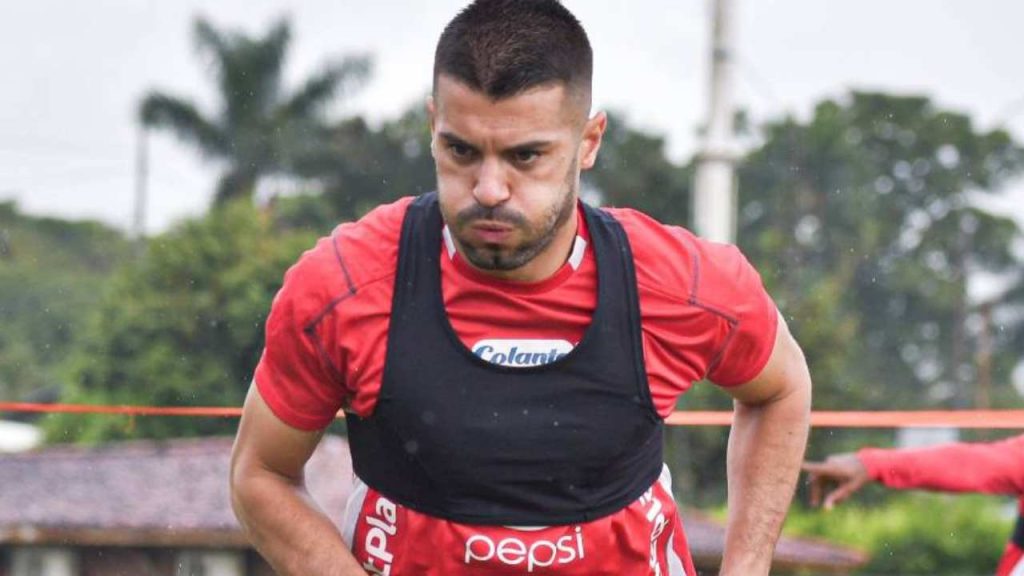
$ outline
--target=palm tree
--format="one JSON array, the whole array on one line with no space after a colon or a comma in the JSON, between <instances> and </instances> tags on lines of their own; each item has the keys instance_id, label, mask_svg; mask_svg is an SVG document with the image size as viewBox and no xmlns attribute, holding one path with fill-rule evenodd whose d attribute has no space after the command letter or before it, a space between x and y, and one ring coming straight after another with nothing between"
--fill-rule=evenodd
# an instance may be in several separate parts
<instances>
[{"instance_id":1,"label":"palm tree","mask_svg":"<svg viewBox=\"0 0 1024 576\"><path fill-rule=\"evenodd\" d=\"M282 81L282 70L291 35L288 20L281 20L275 23L264 37L255 39L241 33L218 30L202 18L197 18L194 25L194 42L198 52L210 59L219 89L220 107L214 116L205 115L191 101L154 91L144 98L139 108L139 116L143 126L171 130L181 139L196 146L205 157L226 162L227 167L217 186L215 203L219 204L233 198L251 197L259 177L272 174L294 174L296 163L321 144L327 130L324 115L326 106L334 97L360 87L371 72L368 56L352 56L330 62L292 93L286 94Z\"/></svg>"}]
</instances>

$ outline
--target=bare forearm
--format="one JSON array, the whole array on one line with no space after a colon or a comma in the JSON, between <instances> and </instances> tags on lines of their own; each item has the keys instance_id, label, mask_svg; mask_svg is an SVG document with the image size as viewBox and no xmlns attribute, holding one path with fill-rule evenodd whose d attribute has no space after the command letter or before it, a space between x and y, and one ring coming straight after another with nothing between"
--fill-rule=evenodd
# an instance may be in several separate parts
<instances>
[{"instance_id":1,"label":"bare forearm","mask_svg":"<svg viewBox=\"0 0 1024 576\"><path fill-rule=\"evenodd\" d=\"M361 568L348 549L337 529L309 498L305 491L281 478L268 473L255 478L249 478L233 485L232 496L233 507L251 542L280 576L294 576L314 574L328 576L366 576L367 572Z\"/></svg>"},{"instance_id":2,"label":"bare forearm","mask_svg":"<svg viewBox=\"0 0 1024 576\"><path fill-rule=\"evenodd\" d=\"M776 541L793 495L808 434L810 403L810 377L792 388L786 395L759 405L746 405L737 401L729 444L727 464L729 481L728 520L721 576L768 575Z\"/></svg>"}]
</instances>

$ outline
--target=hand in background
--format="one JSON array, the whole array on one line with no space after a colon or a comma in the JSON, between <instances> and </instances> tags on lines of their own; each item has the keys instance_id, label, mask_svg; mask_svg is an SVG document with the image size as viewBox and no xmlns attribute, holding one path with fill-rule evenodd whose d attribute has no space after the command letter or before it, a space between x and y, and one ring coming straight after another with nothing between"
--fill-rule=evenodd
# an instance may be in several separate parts
<instances>
[{"instance_id":1,"label":"hand in background","mask_svg":"<svg viewBox=\"0 0 1024 576\"><path fill-rule=\"evenodd\" d=\"M801 467L803 471L807 473L811 491L810 498L812 507L823 506L825 510L830 510L837 504L845 500L872 480L862 462L853 454L838 454L829 457L823 462L805 462Z\"/></svg>"}]
</instances>

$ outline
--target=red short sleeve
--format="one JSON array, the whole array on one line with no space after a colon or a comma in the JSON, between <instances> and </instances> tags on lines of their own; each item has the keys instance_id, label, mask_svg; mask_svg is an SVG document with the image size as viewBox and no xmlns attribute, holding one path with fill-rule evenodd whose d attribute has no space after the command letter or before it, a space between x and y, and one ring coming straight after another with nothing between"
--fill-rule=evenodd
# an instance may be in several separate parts
<instances>
[{"instance_id":1,"label":"red short sleeve","mask_svg":"<svg viewBox=\"0 0 1024 576\"><path fill-rule=\"evenodd\" d=\"M745 383L756 377L765 366L774 348L778 318L777 308L765 289L759 274L735 246L701 241L698 245L697 270L694 289L697 301L721 314L730 328L721 335L708 368L707 378L720 386L733 386Z\"/></svg>"},{"instance_id":2,"label":"red short sleeve","mask_svg":"<svg viewBox=\"0 0 1024 576\"><path fill-rule=\"evenodd\" d=\"M345 400L347 392L342 381L340 369L327 354L329 343L324 342L319 327L318 316L328 309L336 293L345 293L344 279L339 273L330 238L325 238L312 250L308 251L286 274L284 284L274 299L266 327L265 348L255 373L255 383L262 397L277 417L291 426L306 430L315 430L328 426Z\"/></svg>"}]
</instances>

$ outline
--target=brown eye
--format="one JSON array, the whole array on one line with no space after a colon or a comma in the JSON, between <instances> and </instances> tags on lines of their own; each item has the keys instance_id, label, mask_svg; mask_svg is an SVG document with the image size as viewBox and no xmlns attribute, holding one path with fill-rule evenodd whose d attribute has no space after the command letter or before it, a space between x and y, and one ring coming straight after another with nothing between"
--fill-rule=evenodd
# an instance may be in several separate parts
<instances>
[{"instance_id":1,"label":"brown eye","mask_svg":"<svg viewBox=\"0 0 1024 576\"><path fill-rule=\"evenodd\" d=\"M514 153L514 159L517 164L526 165L533 163L536 159L540 157L540 153L535 150L521 150Z\"/></svg>"},{"instance_id":2,"label":"brown eye","mask_svg":"<svg viewBox=\"0 0 1024 576\"><path fill-rule=\"evenodd\" d=\"M471 158L473 154L473 149L463 144L457 143L451 143L448 147L450 152L453 157L459 160L467 160Z\"/></svg>"}]
</instances>

